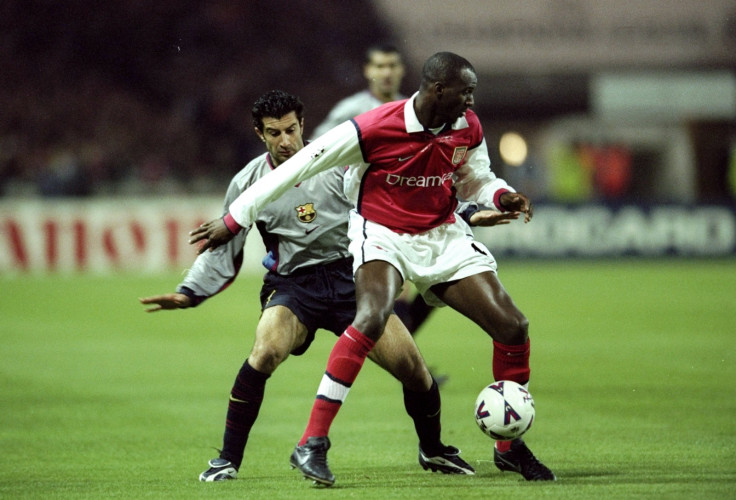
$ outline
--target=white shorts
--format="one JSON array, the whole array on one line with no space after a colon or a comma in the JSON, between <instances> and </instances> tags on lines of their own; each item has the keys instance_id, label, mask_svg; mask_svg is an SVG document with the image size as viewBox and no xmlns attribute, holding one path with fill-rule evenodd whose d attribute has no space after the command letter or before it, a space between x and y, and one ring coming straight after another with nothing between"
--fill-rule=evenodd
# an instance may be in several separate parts
<instances>
[{"instance_id":1,"label":"white shorts","mask_svg":"<svg viewBox=\"0 0 736 500\"><path fill-rule=\"evenodd\" d=\"M351 241L349 249L354 258L353 267L354 273L362 264L375 260L387 261L400 272L404 280L411 281L429 304L435 306L445 306L429 289L432 285L460 279L487 271L496 272L497 264L490 251L481 243L475 240L472 231L465 221L458 217L454 223L442 225L423 233L415 234L405 234L397 233L381 225L366 220L353 209L350 213L348 235Z\"/></svg>"}]
</instances>

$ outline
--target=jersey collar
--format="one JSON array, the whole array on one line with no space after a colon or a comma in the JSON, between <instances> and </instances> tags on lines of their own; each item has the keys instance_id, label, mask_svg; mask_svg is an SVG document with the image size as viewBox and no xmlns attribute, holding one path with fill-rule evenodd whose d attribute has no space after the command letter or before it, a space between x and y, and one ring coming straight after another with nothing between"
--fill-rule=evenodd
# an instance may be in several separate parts
<instances>
[{"instance_id":1,"label":"jersey collar","mask_svg":"<svg viewBox=\"0 0 736 500\"><path fill-rule=\"evenodd\" d=\"M266 152L266 159L267 163L271 170L273 170L276 168L273 164L272 159L270 153Z\"/></svg>"},{"instance_id":2,"label":"jersey collar","mask_svg":"<svg viewBox=\"0 0 736 500\"><path fill-rule=\"evenodd\" d=\"M405 103L404 108L404 112L405 124L407 133L412 133L425 131L424 126L419 121L414 109L414 102L419 92L415 92ZM462 116L453 123L451 129L456 130L466 128L469 126L466 117Z\"/></svg>"}]
</instances>

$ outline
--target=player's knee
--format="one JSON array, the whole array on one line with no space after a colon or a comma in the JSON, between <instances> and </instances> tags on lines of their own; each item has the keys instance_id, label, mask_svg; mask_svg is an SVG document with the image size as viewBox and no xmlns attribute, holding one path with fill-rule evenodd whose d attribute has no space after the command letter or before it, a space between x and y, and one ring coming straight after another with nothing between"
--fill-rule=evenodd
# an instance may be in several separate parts
<instances>
[{"instance_id":1,"label":"player's knee","mask_svg":"<svg viewBox=\"0 0 736 500\"><path fill-rule=\"evenodd\" d=\"M392 307L381 307L369 306L367 307L359 308L356 314L353 326L365 335L374 340L378 339L382 333L392 311Z\"/></svg>"},{"instance_id":2,"label":"player's knee","mask_svg":"<svg viewBox=\"0 0 736 500\"><path fill-rule=\"evenodd\" d=\"M409 356L403 359L399 364L397 378L403 386L413 391L420 392L425 392L431 388L432 382L432 377L424 361L419 354L416 356Z\"/></svg>"},{"instance_id":3,"label":"player's knee","mask_svg":"<svg viewBox=\"0 0 736 500\"><path fill-rule=\"evenodd\" d=\"M255 369L263 373L271 374L285 360L289 353L280 347L268 344L256 344L248 358L249 360L249 364Z\"/></svg>"},{"instance_id":4,"label":"player's knee","mask_svg":"<svg viewBox=\"0 0 736 500\"><path fill-rule=\"evenodd\" d=\"M504 344L515 345L524 344L528 337L529 320L522 314L520 313L515 315L511 315L501 324L497 324L493 331L492 338L497 341Z\"/></svg>"}]
</instances>

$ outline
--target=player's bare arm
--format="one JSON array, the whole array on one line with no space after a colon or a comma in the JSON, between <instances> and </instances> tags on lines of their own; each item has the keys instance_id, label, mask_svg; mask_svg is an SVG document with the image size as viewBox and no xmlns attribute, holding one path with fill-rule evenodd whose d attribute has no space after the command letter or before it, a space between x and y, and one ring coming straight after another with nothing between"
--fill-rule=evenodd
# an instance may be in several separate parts
<instances>
[{"instance_id":1,"label":"player's bare arm","mask_svg":"<svg viewBox=\"0 0 736 500\"><path fill-rule=\"evenodd\" d=\"M479 210L472 215L469 220L470 225L473 226L488 227L498 225L509 224L511 220L517 220L521 213L517 211L501 212L494 210Z\"/></svg>"},{"instance_id":2,"label":"player's bare arm","mask_svg":"<svg viewBox=\"0 0 736 500\"><path fill-rule=\"evenodd\" d=\"M499 200L502 207L507 210L521 212L525 214L524 223L529 222L533 215L533 204L527 196L522 193L505 192L501 195Z\"/></svg>"},{"instance_id":3,"label":"player's bare arm","mask_svg":"<svg viewBox=\"0 0 736 500\"><path fill-rule=\"evenodd\" d=\"M194 244L200 241L204 242L196 253L201 254L208 249L211 251L218 247L227 243L234 237L234 233L231 232L225 224L222 218L218 218L202 224L197 228L190 232L189 244Z\"/></svg>"},{"instance_id":4,"label":"player's bare arm","mask_svg":"<svg viewBox=\"0 0 736 500\"><path fill-rule=\"evenodd\" d=\"M146 312L154 312L165 309L170 310L190 307L191 301L189 297L181 293L168 293L170 294L165 294L141 298L138 300L145 305L151 305L151 307L146 308Z\"/></svg>"}]
</instances>

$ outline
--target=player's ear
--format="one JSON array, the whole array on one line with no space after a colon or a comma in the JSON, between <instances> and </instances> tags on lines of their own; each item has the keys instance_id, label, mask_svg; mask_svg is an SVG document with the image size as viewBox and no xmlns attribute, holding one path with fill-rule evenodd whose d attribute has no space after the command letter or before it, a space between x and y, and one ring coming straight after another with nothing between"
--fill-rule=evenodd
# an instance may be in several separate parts
<instances>
[{"instance_id":1,"label":"player's ear","mask_svg":"<svg viewBox=\"0 0 736 500\"><path fill-rule=\"evenodd\" d=\"M433 85L434 94L438 99L442 97L444 93L445 87L444 83L439 82L435 82Z\"/></svg>"},{"instance_id":2,"label":"player's ear","mask_svg":"<svg viewBox=\"0 0 736 500\"><path fill-rule=\"evenodd\" d=\"M254 131L261 141L265 143L266 142L265 137L261 131L256 127L254 127Z\"/></svg>"}]
</instances>

